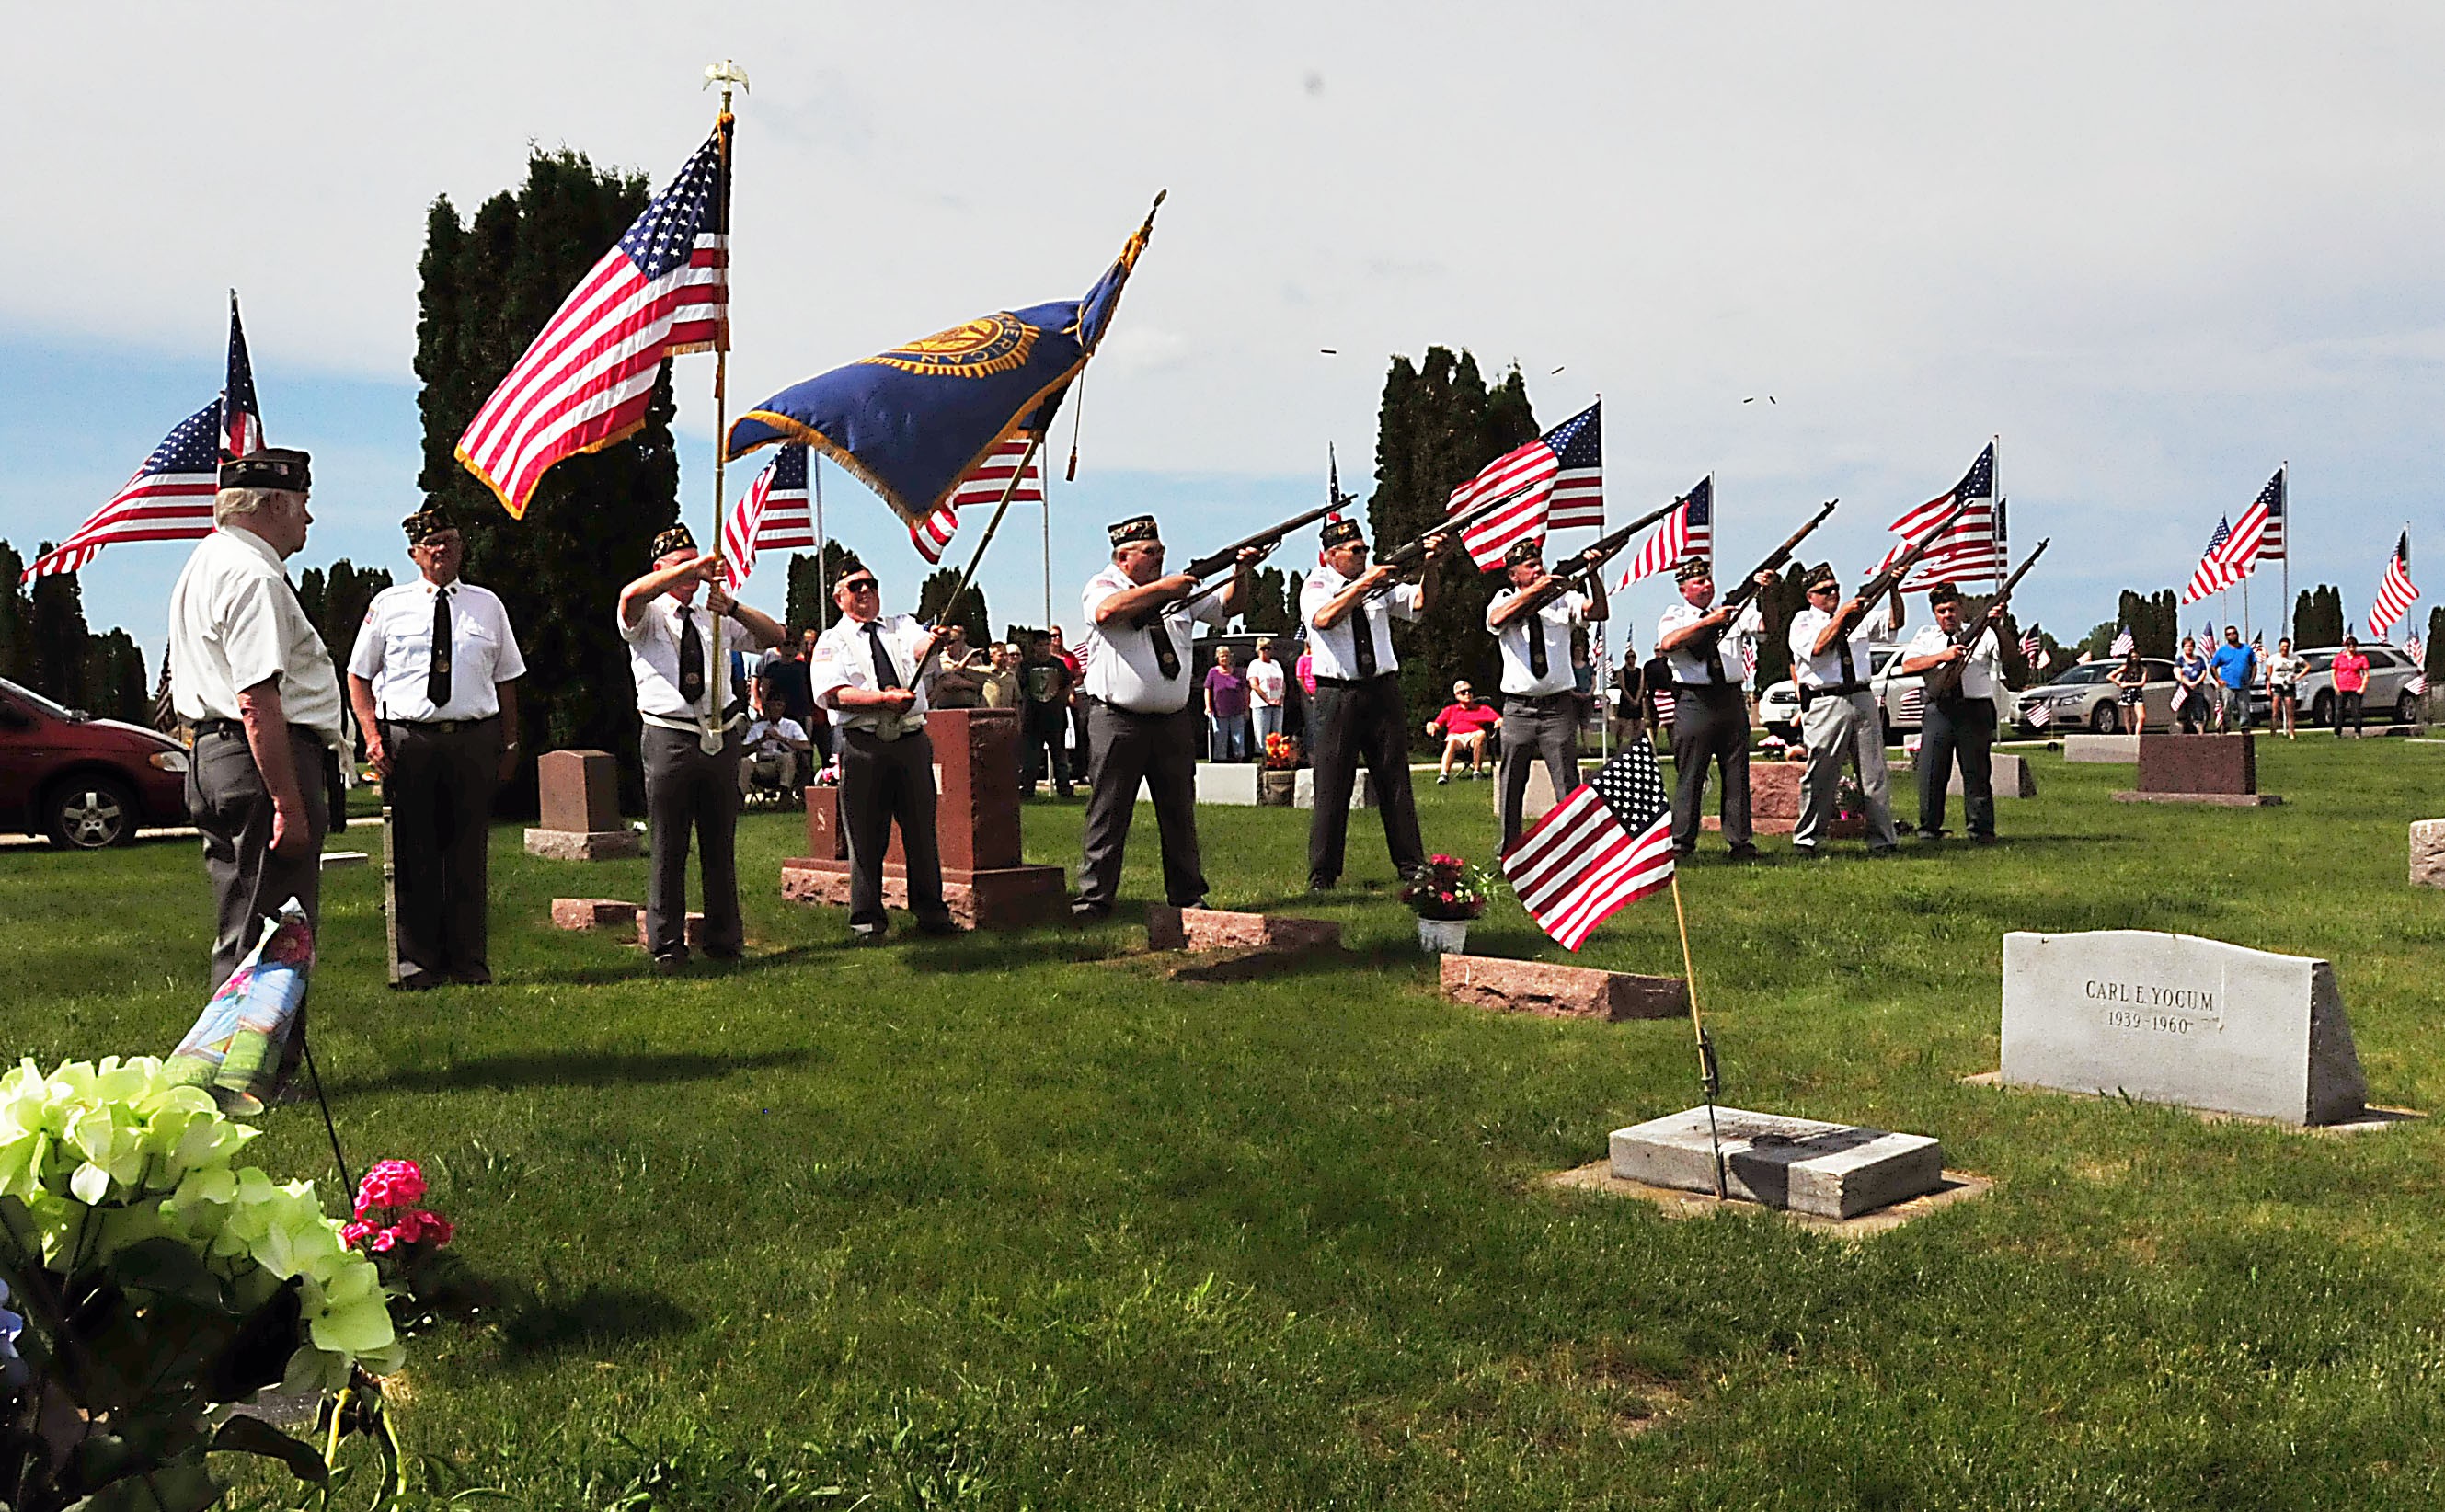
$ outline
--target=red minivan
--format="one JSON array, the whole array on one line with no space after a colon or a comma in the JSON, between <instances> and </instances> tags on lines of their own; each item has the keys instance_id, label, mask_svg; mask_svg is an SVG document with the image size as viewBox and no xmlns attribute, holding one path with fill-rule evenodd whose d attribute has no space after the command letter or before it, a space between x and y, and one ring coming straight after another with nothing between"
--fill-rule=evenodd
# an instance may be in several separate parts
<instances>
[{"instance_id":1,"label":"red minivan","mask_svg":"<svg viewBox=\"0 0 2445 1512\"><path fill-rule=\"evenodd\" d=\"M131 840L140 826L172 826L188 822L183 791L189 759L186 748L154 730L69 710L6 679L0 679L0 830L47 836L55 846L93 849Z\"/></svg>"}]
</instances>

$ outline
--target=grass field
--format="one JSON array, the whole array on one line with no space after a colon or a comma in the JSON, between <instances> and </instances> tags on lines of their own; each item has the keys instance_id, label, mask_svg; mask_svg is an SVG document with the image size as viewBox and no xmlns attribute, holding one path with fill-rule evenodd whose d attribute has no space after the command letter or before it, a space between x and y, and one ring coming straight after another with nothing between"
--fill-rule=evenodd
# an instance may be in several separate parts
<instances>
[{"instance_id":1,"label":"grass field","mask_svg":"<svg viewBox=\"0 0 2445 1512\"><path fill-rule=\"evenodd\" d=\"M612 936L554 934L544 922L553 893L642 897L642 864L540 864L495 831L495 989L384 993L378 871L328 877L315 1040L351 1157L424 1161L465 1260L500 1289L488 1320L418 1340L399 1409L420 1486L439 1497L488 1486L532 1506L1426 1507L2385 1507L2445 1501L2445 1135L2432 1123L2322 1139L2145 1106L1963 1087L1996 1063L2000 936L2007 928L2159 927L2335 960L2374 1101L2445 1112L2438 961L2445 897L2404 885L2404 822L2445 811L2445 745L2262 742L2266 812L2114 805L2131 769L2036 761L2042 797L2002 804L2003 847L1895 857L1730 868L1710 848L1683 873L1702 984L1734 1104L1932 1133L1995 1192L1857 1245L1804 1234L1763 1213L1671 1222L1641 1204L1534 1190L1537 1175L1600 1157L1607 1130L1696 1100L1687 1023L1583 1024L1504 1018L1441 1002L1398 904L1372 814L1354 821L1351 885L1327 903L1302 898L1304 812L1208 808L1201 816L1216 903L1338 918L1355 960L1242 985L1165 985L1117 961L1144 940L1127 924L848 949L843 916L781 904L775 868L803 846L797 814L749 819L740 845L753 958L735 973L663 981ZM199 1006L208 899L191 841L91 855L0 854L0 1008L10 1043L39 1059L168 1050ZM1617 914L1582 953L1588 964L1662 973L1678 967L1669 905ZM1420 789L1429 847L1484 860L1493 844L1485 784ZM280 1175L328 1171L311 1111L286 1109L255 1149ZM1075 865L1077 807L1029 807L1029 859ZM1471 939L1482 953L1561 956L1508 902ZM1153 895L1151 824L1142 812L1128 897Z\"/></svg>"}]
</instances>

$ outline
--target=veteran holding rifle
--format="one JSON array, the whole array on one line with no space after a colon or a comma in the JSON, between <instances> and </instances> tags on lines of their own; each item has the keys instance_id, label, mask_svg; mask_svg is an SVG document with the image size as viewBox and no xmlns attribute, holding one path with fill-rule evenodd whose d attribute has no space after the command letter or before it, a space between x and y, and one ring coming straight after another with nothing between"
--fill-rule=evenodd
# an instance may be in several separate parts
<instances>
[{"instance_id":1,"label":"veteran holding rifle","mask_svg":"<svg viewBox=\"0 0 2445 1512\"><path fill-rule=\"evenodd\" d=\"M1904 648L1898 672L1922 677L1923 713L1917 769L1919 817L1916 839L1931 843L1942 839L1951 771L1957 758L1963 775L1965 824L1973 843L1993 844L1996 838L1990 755L1999 719L1997 699L2002 686L2000 626L2011 592L2050 543L2042 542L1974 621L1965 619L1959 588L1950 583L1936 584L1928 593L1933 624L1920 630Z\"/></svg>"}]
</instances>

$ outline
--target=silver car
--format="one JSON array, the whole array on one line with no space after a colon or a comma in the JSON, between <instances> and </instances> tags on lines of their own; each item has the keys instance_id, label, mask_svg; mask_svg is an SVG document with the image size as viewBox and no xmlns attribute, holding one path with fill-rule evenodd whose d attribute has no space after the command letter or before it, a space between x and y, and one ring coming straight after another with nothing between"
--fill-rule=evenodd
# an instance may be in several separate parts
<instances>
[{"instance_id":1,"label":"silver car","mask_svg":"<svg viewBox=\"0 0 2445 1512\"><path fill-rule=\"evenodd\" d=\"M1902 648L1890 644L1872 645L1869 680L1883 715L1887 743L1897 729L1916 729L1919 721L1919 678L1894 678L1890 685L1905 706L1899 710L1887 698L1888 683L1883 675L1895 663ZM1801 712L1796 681L1786 679L1768 685L1758 696L1758 721L1768 732L1791 743L1801 739Z\"/></svg>"},{"instance_id":2,"label":"silver car","mask_svg":"<svg viewBox=\"0 0 2445 1512\"><path fill-rule=\"evenodd\" d=\"M2410 688L2421 669L2400 648L2380 644L2363 644L2360 648L2369 661L2363 708L2368 716L2406 724L2419 722L2419 699ZM2299 651L2307 665L2296 687L2296 697L2302 719L2321 727L2331 727L2341 700L2333 686L2332 663L2342 647L2331 646Z\"/></svg>"},{"instance_id":3,"label":"silver car","mask_svg":"<svg viewBox=\"0 0 2445 1512\"><path fill-rule=\"evenodd\" d=\"M2016 704L2016 724L2023 733L2037 735L2067 732L2119 733L2121 688L2109 680L2121 662L2111 658L2083 662L2066 670L2051 682L2021 692ZM2143 691L2143 727L2163 728L2174 724L2174 700L2177 688L2171 661L2144 658L2148 680Z\"/></svg>"}]
</instances>

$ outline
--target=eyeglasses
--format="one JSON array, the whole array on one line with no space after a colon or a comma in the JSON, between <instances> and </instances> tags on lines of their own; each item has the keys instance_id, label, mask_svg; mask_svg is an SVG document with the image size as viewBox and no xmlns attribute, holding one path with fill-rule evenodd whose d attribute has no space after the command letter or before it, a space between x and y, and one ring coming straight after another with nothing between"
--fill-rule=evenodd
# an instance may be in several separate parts
<instances>
[{"instance_id":1,"label":"eyeglasses","mask_svg":"<svg viewBox=\"0 0 2445 1512\"><path fill-rule=\"evenodd\" d=\"M875 579L869 578L851 580L841 585L843 588L853 593L878 589L878 585Z\"/></svg>"}]
</instances>

